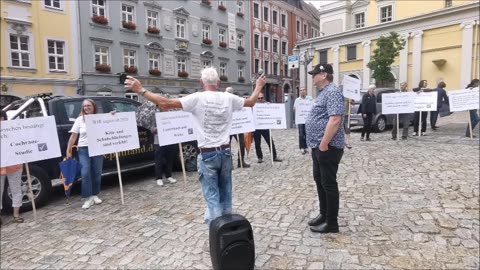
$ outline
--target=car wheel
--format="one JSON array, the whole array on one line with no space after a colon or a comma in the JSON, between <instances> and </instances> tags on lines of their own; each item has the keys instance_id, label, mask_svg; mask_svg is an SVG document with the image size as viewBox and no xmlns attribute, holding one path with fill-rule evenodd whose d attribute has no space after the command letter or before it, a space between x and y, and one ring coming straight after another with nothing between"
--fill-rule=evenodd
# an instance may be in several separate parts
<instances>
[{"instance_id":1,"label":"car wheel","mask_svg":"<svg viewBox=\"0 0 480 270\"><path fill-rule=\"evenodd\" d=\"M184 147L182 149L184 161L187 161L193 158L196 158L197 156L197 151L195 147L191 144L185 144L181 145Z\"/></svg>"},{"instance_id":2,"label":"car wheel","mask_svg":"<svg viewBox=\"0 0 480 270\"><path fill-rule=\"evenodd\" d=\"M51 181L47 175L44 170L34 165L30 165L30 172L32 184L32 189L36 207L38 207L45 204L52 189ZM22 193L22 204L21 211L27 211L32 209L31 198L30 200L29 193L28 181L27 179L26 170L23 171L21 189ZM6 196L4 196L3 206L10 208L12 207L12 196L11 192L10 187L7 187L6 191Z\"/></svg>"},{"instance_id":3,"label":"car wheel","mask_svg":"<svg viewBox=\"0 0 480 270\"><path fill-rule=\"evenodd\" d=\"M385 116L380 116L377 120L376 124L375 125L375 130L378 132L382 132L386 130L386 125L387 127L386 120Z\"/></svg>"}]
</instances>

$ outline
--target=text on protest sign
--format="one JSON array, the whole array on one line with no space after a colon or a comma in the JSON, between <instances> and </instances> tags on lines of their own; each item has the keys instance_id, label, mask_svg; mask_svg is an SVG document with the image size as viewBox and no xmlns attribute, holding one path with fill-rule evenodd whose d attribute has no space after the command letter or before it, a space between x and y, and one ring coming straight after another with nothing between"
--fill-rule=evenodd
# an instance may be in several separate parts
<instances>
[{"instance_id":1,"label":"text on protest sign","mask_svg":"<svg viewBox=\"0 0 480 270\"><path fill-rule=\"evenodd\" d=\"M397 93L382 94L382 114L396 114L413 113L415 110L415 93L411 92L406 92L400 93L401 92Z\"/></svg>"},{"instance_id":2,"label":"text on protest sign","mask_svg":"<svg viewBox=\"0 0 480 270\"><path fill-rule=\"evenodd\" d=\"M232 125L230 131L230 135L231 135L250 132L255 131L255 124L254 122L252 109L248 107L244 107L242 110L233 112L232 119Z\"/></svg>"},{"instance_id":3,"label":"text on protest sign","mask_svg":"<svg viewBox=\"0 0 480 270\"><path fill-rule=\"evenodd\" d=\"M56 124L54 116L49 116L45 117L40 117L14 120L2 121L1 126L1 167L48 159L61 156Z\"/></svg>"},{"instance_id":4,"label":"text on protest sign","mask_svg":"<svg viewBox=\"0 0 480 270\"><path fill-rule=\"evenodd\" d=\"M437 97L438 93L436 91L434 92L423 92L415 93L415 101L414 99L415 107L415 111L436 111L437 109Z\"/></svg>"},{"instance_id":5,"label":"text on protest sign","mask_svg":"<svg viewBox=\"0 0 480 270\"><path fill-rule=\"evenodd\" d=\"M457 111L464 111L478 109L479 107L479 88L478 88L450 91L448 91L449 97L450 112Z\"/></svg>"},{"instance_id":6,"label":"text on protest sign","mask_svg":"<svg viewBox=\"0 0 480 270\"><path fill-rule=\"evenodd\" d=\"M255 125L256 129L286 129L286 121L285 104L281 103L280 104L264 103L257 103L254 107L254 111Z\"/></svg>"},{"instance_id":7,"label":"text on protest sign","mask_svg":"<svg viewBox=\"0 0 480 270\"><path fill-rule=\"evenodd\" d=\"M295 123L298 124L305 124L307 116L308 116L312 108L313 104L313 100L309 100L305 99L306 100L298 100L295 105Z\"/></svg>"},{"instance_id":8,"label":"text on protest sign","mask_svg":"<svg viewBox=\"0 0 480 270\"><path fill-rule=\"evenodd\" d=\"M140 148L135 112L122 112L113 115L109 113L99 114L91 114L85 116L85 122L86 126L89 150L89 156L95 156L112 153Z\"/></svg>"},{"instance_id":9,"label":"text on protest sign","mask_svg":"<svg viewBox=\"0 0 480 270\"><path fill-rule=\"evenodd\" d=\"M361 83L359 79L351 77L352 76L344 76L342 84L343 86L343 95L344 97L358 101L361 100L361 96L360 91Z\"/></svg>"},{"instance_id":10,"label":"text on protest sign","mask_svg":"<svg viewBox=\"0 0 480 270\"><path fill-rule=\"evenodd\" d=\"M159 145L162 146L197 140L198 133L194 125L193 115L191 113L182 111L171 111L167 112L157 112L155 115L157 127L158 136L159 140Z\"/></svg>"}]
</instances>

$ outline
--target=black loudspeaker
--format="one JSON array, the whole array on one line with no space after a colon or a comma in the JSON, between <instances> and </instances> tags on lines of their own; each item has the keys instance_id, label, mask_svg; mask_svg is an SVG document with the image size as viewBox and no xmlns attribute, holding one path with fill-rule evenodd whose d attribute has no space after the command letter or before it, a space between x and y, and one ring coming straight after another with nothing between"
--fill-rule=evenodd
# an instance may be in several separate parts
<instances>
[{"instance_id":1,"label":"black loudspeaker","mask_svg":"<svg viewBox=\"0 0 480 270\"><path fill-rule=\"evenodd\" d=\"M209 239L212 264L214 270L245 270L254 269L255 261L255 251L253 233L250 222L243 216L236 214L230 214L219 217L210 223Z\"/></svg>"}]
</instances>

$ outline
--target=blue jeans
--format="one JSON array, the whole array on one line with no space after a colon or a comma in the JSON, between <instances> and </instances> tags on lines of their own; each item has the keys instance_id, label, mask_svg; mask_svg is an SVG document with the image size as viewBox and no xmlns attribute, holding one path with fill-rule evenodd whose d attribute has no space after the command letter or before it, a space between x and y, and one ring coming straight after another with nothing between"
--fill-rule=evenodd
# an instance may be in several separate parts
<instances>
[{"instance_id":1,"label":"blue jeans","mask_svg":"<svg viewBox=\"0 0 480 270\"><path fill-rule=\"evenodd\" d=\"M101 176L103 165L103 155L93 157L89 157L88 147L79 147L78 155L79 161L82 165L81 172L81 188L82 198L88 198L91 196L99 194L100 190L101 182Z\"/></svg>"},{"instance_id":2,"label":"blue jeans","mask_svg":"<svg viewBox=\"0 0 480 270\"><path fill-rule=\"evenodd\" d=\"M197 161L198 172L204 198L207 204L207 210L204 215L205 223L208 224L216 218L232 212L232 159L231 150L221 150L198 154Z\"/></svg>"},{"instance_id":3,"label":"blue jeans","mask_svg":"<svg viewBox=\"0 0 480 270\"><path fill-rule=\"evenodd\" d=\"M477 110L470 110L469 112L471 121L472 129L473 132L476 126L479 122L479 120ZM470 130L469 125L467 125L466 134L467 137L470 137Z\"/></svg>"}]
</instances>

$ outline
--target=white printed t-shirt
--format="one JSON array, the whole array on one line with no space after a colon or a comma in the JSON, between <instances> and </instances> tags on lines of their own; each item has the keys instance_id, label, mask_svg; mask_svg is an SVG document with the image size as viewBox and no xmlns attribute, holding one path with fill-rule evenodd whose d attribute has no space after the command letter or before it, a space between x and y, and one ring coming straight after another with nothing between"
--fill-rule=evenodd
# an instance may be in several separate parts
<instances>
[{"instance_id":1,"label":"white printed t-shirt","mask_svg":"<svg viewBox=\"0 0 480 270\"><path fill-rule=\"evenodd\" d=\"M198 148L211 147L218 147L222 145L229 144L229 135L232 122L232 113L242 109L244 105L244 99L232 94L223 92L206 91L204 92L198 92L179 99L181 103L184 111L192 113L198 128L199 135L198 138Z\"/></svg>"},{"instance_id":2,"label":"white printed t-shirt","mask_svg":"<svg viewBox=\"0 0 480 270\"><path fill-rule=\"evenodd\" d=\"M78 116L80 117L77 117L74 123L74 124L69 132L70 133L74 133L79 134L78 147L83 147L88 146L86 124L83 118L85 117L81 116Z\"/></svg>"}]
</instances>

